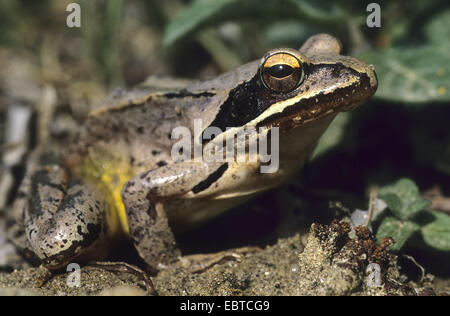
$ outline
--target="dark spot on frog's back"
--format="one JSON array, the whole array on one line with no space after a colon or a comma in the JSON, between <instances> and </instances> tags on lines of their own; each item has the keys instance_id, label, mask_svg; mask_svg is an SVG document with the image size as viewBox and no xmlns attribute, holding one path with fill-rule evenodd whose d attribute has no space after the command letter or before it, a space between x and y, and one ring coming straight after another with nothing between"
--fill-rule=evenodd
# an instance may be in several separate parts
<instances>
[{"instance_id":1,"label":"dark spot on frog's back","mask_svg":"<svg viewBox=\"0 0 450 316\"><path fill-rule=\"evenodd\" d=\"M165 161L158 161L157 164L158 167L162 167L167 165L167 162Z\"/></svg>"}]
</instances>

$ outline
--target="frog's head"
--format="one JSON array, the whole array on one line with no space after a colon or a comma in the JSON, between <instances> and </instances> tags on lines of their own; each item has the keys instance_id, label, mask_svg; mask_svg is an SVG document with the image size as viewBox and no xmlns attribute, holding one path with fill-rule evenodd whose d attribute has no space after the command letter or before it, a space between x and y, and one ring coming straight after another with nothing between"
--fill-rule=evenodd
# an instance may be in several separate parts
<instances>
[{"instance_id":1,"label":"frog's head","mask_svg":"<svg viewBox=\"0 0 450 316\"><path fill-rule=\"evenodd\" d=\"M239 83L229 91L227 100L223 102L219 111L209 126L217 126L223 129L227 127L254 126L260 127L267 126L279 126L285 129L305 124L336 113L350 110L365 102L374 94L377 88L377 80L374 67L352 57L340 55L342 46L339 40L327 34L319 34L309 38L299 50L291 49L278 49L270 51L260 60L240 67L233 72Z\"/></svg>"},{"instance_id":2,"label":"frog's head","mask_svg":"<svg viewBox=\"0 0 450 316\"><path fill-rule=\"evenodd\" d=\"M342 47L340 41L329 35L321 34L309 38L299 50L287 49L279 49L268 52L262 59L259 68L260 80L270 95L272 104L258 118L257 126L287 123L295 126L310 122L328 115L350 110L362 104L374 94L377 88L377 80L374 67L352 57L340 55Z\"/></svg>"}]
</instances>

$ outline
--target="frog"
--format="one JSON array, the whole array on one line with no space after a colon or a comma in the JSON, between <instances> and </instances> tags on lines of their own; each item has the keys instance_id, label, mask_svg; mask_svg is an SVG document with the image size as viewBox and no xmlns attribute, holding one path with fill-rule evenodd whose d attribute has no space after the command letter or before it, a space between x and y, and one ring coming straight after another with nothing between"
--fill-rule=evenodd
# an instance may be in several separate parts
<instances>
[{"instance_id":1,"label":"frog","mask_svg":"<svg viewBox=\"0 0 450 316\"><path fill-rule=\"evenodd\" d=\"M108 259L112 245L121 240L131 240L139 256L152 271L158 271L183 258L176 239L179 232L187 231L260 194L289 181L302 167L311 155L322 135L338 113L353 110L371 98L377 89L377 77L373 66L353 57L342 55L342 43L336 38L327 34L318 34L307 39L299 49L283 48L270 50L260 59L247 63L214 78L195 82L187 81L175 89L160 89L156 91L145 85L114 91L103 106L90 114L72 141L58 148L49 144L40 146L31 153L26 165L26 171L11 210L8 226L8 237L26 257L35 260L51 270L60 269L72 262L85 262ZM278 140L279 165L275 172L261 172L262 161L239 161L181 160L173 159L173 146L180 140L173 137L173 129L184 125L204 149L220 137L203 140L202 133L209 127L218 127L222 136L251 127L262 128L268 133L277 130ZM196 133L193 122L197 119L201 119L203 126Z\"/></svg>"}]
</instances>

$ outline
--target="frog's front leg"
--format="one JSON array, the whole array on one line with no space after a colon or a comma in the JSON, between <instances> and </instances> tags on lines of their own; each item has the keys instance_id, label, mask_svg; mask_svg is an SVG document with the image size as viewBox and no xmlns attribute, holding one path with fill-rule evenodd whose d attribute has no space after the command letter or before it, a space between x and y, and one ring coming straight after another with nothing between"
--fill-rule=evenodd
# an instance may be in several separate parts
<instances>
[{"instance_id":1,"label":"frog's front leg","mask_svg":"<svg viewBox=\"0 0 450 316\"><path fill-rule=\"evenodd\" d=\"M131 179L124 187L122 191L122 199L125 205L131 237L140 255L151 268L156 270L176 260L181 254L176 244L175 238L170 227L167 214L172 214L177 211L181 214L189 214L193 208L198 207L198 203L194 203L195 198L186 198L198 184L205 183L211 175L220 170L222 164L218 163L190 162L181 162L145 172Z\"/></svg>"}]
</instances>

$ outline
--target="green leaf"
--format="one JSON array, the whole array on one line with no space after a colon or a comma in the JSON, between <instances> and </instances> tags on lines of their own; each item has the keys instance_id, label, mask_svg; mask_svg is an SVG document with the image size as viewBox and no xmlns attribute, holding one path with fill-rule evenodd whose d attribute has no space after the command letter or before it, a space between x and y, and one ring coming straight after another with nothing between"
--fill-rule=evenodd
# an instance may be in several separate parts
<instances>
[{"instance_id":1,"label":"green leaf","mask_svg":"<svg viewBox=\"0 0 450 316\"><path fill-rule=\"evenodd\" d=\"M201 28L213 25L217 25L226 21L247 21L250 19L258 19L266 22L277 20L285 20L289 18L300 20L303 22L308 21L317 23L328 24L338 21L344 14L338 5L332 4L319 6L318 1L296 0L196 0L186 7L170 22L166 30L163 41L164 45L169 46L184 37Z\"/></svg>"},{"instance_id":2,"label":"green leaf","mask_svg":"<svg viewBox=\"0 0 450 316\"><path fill-rule=\"evenodd\" d=\"M450 72L446 65L450 64L450 41L443 41L439 44L432 44L416 48L412 47L408 48L403 48L395 47L379 52L372 52L364 54L361 58L366 61L374 65L379 81L379 87L374 97L391 101L412 103L437 102L450 101Z\"/></svg>"},{"instance_id":3,"label":"green leaf","mask_svg":"<svg viewBox=\"0 0 450 316\"><path fill-rule=\"evenodd\" d=\"M313 27L298 20L287 20L273 23L266 28L263 33L264 39L267 43L269 47L298 47L302 43L310 36L319 32L318 29Z\"/></svg>"},{"instance_id":4,"label":"green leaf","mask_svg":"<svg viewBox=\"0 0 450 316\"><path fill-rule=\"evenodd\" d=\"M399 214L401 211L403 207L402 201L400 199L396 194L387 192L389 193L381 193L379 196L388 206L397 218L401 218L401 214Z\"/></svg>"},{"instance_id":5,"label":"green leaf","mask_svg":"<svg viewBox=\"0 0 450 316\"><path fill-rule=\"evenodd\" d=\"M448 68L450 60L450 10L447 10L433 18L424 28L427 39L423 41L423 45L406 47L393 47L380 51L369 52L361 56L361 58L374 65L379 79L379 87L375 97L391 101L413 103L436 102L445 102L450 100L450 72Z\"/></svg>"},{"instance_id":6,"label":"green leaf","mask_svg":"<svg viewBox=\"0 0 450 316\"><path fill-rule=\"evenodd\" d=\"M431 204L428 200L422 199L418 188L412 180L404 178L400 180L393 185L382 188L379 192L379 198L385 201L389 208L398 219L407 220L412 218L420 211L427 207Z\"/></svg>"},{"instance_id":7,"label":"green leaf","mask_svg":"<svg viewBox=\"0 0 450 316\"><path fill-rule=\"evenodd\" d=\"M411 236L416 232L420 230L420 226L414 222L408 221L400 221L394 217L385 217L378 229L376 237L379 242L384 238L388 237L392 237L396 243L390 249L394 251L399 251Z\"/></svg>"},{"instance_id":8,"label":"green leaf","mask_svg":"<svg viewBox=\"0 0 450 316\"><path fill-rule=\"evenodd\" d=\"M436 219L434 221L422 227L421 231L423 239L427 245L433 248L443 251L450 251L450 216L440 212L432 211L426 211L431 214Z\"/></svg>"},{"instance_id":9,"label":"green leaf","mask_svg":"<svg viewBox=\"0 0 450 316\"><path fill-rule=\"evenodd\" d=\"M201 24L206 22L218 15L224 8L236 2L236 0L196 0L190 5L183 9L180 13L174 20L170 22L166 30L163 41L166 46L170 45L182 37L198 28Z\"/></svg>"}]
</instances>

